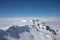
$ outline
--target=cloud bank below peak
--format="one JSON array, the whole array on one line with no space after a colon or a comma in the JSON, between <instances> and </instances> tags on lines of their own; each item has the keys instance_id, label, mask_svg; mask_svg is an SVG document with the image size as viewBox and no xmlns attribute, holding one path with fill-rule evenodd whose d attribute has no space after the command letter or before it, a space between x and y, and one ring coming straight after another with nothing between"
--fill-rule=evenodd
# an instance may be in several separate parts
<instances>
[{"instance_id":1,"label":"cloud bank below peak","mask_svg":"<svg viewBox=\"0 0 60 40\"><path fill-rule=\"evenodd\" d=\"M60 23L60 17L45 17L47 18L39 17L24 17L22 18L0 18L0 29L5 29L9 27L9 26L16 25L22 25L29 24L29 22L28 21L32 19L38 19L42 22L52 22L56 23L56 21L59 25ZM26 22L24 23L20 21L24 19L28 20Z\"/></svg>"}]
</instances>

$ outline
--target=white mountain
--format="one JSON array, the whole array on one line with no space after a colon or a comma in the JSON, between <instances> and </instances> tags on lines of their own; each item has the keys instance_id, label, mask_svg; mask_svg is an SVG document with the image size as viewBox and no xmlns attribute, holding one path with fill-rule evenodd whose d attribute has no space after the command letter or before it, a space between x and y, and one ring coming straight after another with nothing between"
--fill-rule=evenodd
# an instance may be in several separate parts
<instances>
[{"instance_id":1,"label":"white mountain","mask_svg":"<svg viewBox=\"0 0 60 40\"><path fill-rule=\"evenodd\" d=\"M34 20L36 19L32 20L34 19L30 20L31 23L28 25L29 24L21 26L14 25L5 30L0 30L0 40L60 40L60 37L59 39L60 35L59 30L54 29L50 27L50 26L45 24L45 22L41 23L40 24L40 20ZM29 21L25 19L23 20L22 21L22 22L26 22Z\"/></svg>"}]
</instances>

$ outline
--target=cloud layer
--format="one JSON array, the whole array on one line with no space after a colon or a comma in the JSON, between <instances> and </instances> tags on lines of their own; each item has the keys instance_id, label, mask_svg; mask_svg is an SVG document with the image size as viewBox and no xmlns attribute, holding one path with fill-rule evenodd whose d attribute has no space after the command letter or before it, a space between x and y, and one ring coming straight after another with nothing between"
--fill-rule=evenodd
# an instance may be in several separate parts
<instances>
[{"instance_id":1,"label":"cloud layer","mask_svg":"<svg viewBox=\"0 0 60 40\"><path fill-rule=\"evenodd\" d=\"M45 21L44 22L55 22L59 24L60 23L60 18L59 17L47 17L47 18L41 18L41 17L30 17L29 19L27 16L26 18L0 18L0 29L5 29L8 28L9 26L12 26L12 25L25 25L25 24L29 24L30 23L29 20L31 20L31 19L39 19L41 22ZM20 20L27 19L25 20L26 22L24 23ZM27 21L26 20L27 20Z\"/></svg>"}]
</instances>

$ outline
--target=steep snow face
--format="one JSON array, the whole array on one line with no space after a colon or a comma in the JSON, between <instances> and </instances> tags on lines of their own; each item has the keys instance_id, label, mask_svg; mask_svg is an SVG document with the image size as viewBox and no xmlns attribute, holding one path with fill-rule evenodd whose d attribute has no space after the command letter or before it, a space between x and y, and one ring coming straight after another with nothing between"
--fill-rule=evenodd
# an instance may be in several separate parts
<instances>
[{"instance_id":1,"label":"steep snow face","mask_svg":"<svg viewBox=\"0 0 60 40\"><path fill-rule=\"evenodd\" d=\"M24 32L29 33L30 32L30 28L26 25L22 27L16 26L12 26L9 28L5 30L0 30L0 40L7 40L11 38L14 39L20 39L21 37L19 34L25 33L24 34L26 33ZM31 35L30 33L29 35ZM7 38L6 39L6 37L7 37Z\"/></svg>"},{"instance_id":2,"label":"steep snow face","mask_svg":"<svg viewBox=\"0 0 60 40\"><path fill-rule=\"evenodd\" d=\"M13 26L6 30L6 31L8 34L9 35L12 37L16 38L20 38L19 33L30 32L30 29L27 25L23 27L15 26Z\"/></svg>"},{"instance_id":3,"label":"steep snow face","mask_svg":"<svg viewBox=\"0 0 60 40\"><path fill-rule=\"evenodd\" d=\"M38 29L33 28L32 27L31 32L34 36L34 39L37 40L52 40L51 34L50 36L49 34L42 31L43 30L39 31L41 30L38 31ZM49 37L48 38L48 36L49 36Z\"/></svg>"}]
</instances>

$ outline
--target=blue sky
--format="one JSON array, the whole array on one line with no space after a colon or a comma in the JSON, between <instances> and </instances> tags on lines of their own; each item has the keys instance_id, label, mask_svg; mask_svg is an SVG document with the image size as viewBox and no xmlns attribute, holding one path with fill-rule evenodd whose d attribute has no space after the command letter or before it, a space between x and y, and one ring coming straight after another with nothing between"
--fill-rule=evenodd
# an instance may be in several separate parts
<instances>
[{"instance_id":1,"label":"blue sky","mask_svg":"<svg viewBox=\"0 0 60 40\"><path fill-rule=\"evenodd\" d=\"M0 0L0 18L4 18L15 17L60 17L60 0Z\"/></svg>"}]
</instances>

